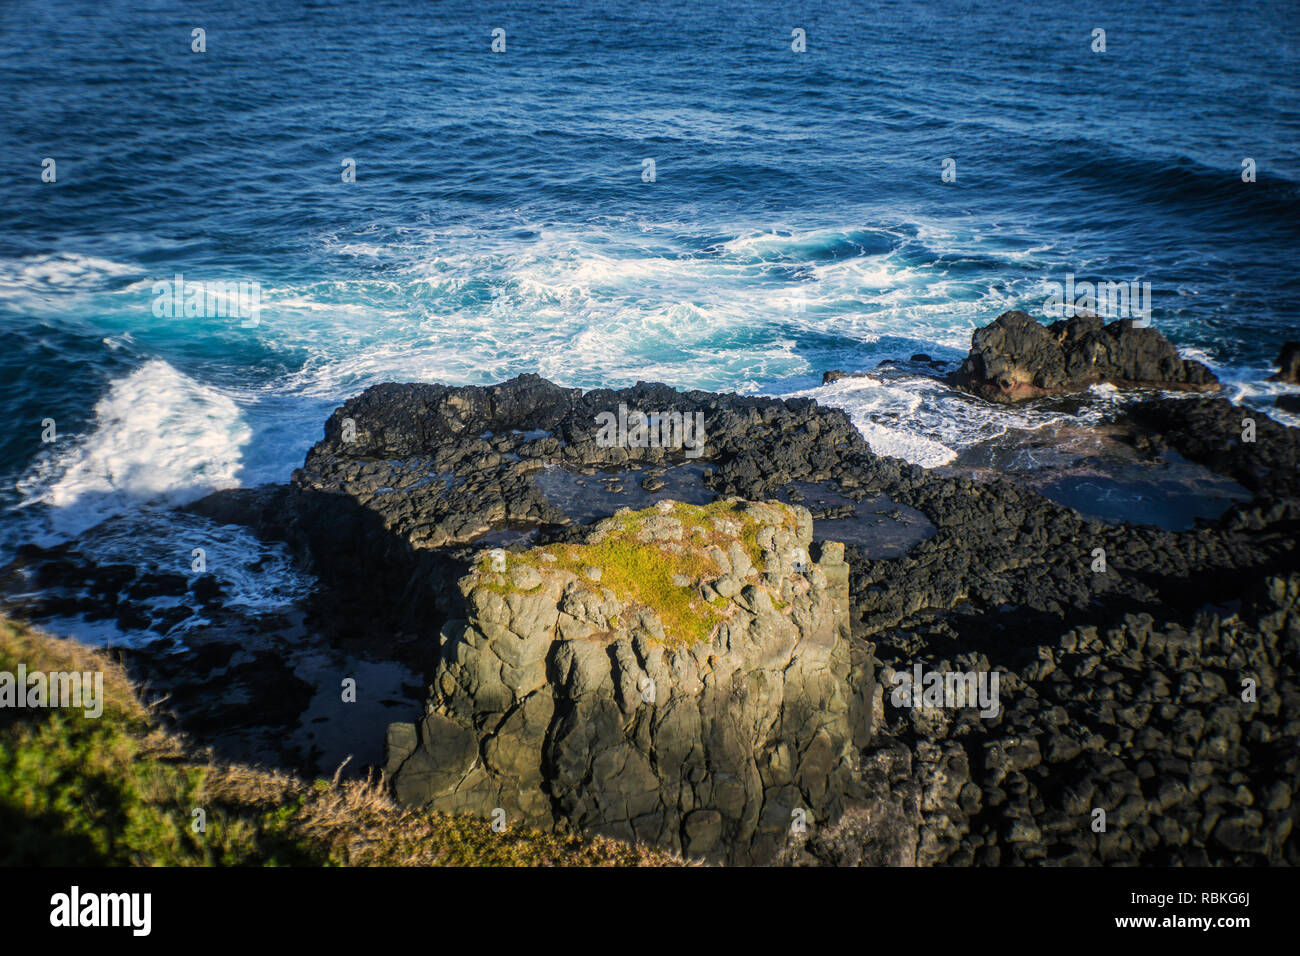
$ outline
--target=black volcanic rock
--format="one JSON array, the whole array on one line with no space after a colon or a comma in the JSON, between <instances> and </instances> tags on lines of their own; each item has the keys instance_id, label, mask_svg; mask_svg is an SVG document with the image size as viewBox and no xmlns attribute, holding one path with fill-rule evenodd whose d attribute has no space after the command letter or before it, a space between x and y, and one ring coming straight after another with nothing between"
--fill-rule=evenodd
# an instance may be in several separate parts
<instances>
[{"instance_id":1,"label":"black volcanic rock","mask_svg":"<svg viewBox=\"0 0 1300 956\"><path fill-rule=\"evenodd\" d=\"M889 775L864 773L865 800L830 826L811 835L793 862L911 865L1250 865L1297 862L1293 797L1300 782L1300 670L1300 575L1292 573L1247 587L1232 610L1206 610L1190 620L1163 620L1132 613L1103 628L1090 623L1023 634L1027 645L1020 656L973 647L938 619L911 632L919 643L907 650L897 643L882 653L882 682L886 695L872 759L887 758ZM993 665L1001 673L1003 710L994 721L968 711L893 707L888 700L889 673L919 659L927 669L964 671ZM1105 813L1105 831L1094 831L1098 811Z\"/></svg>"},{"instance_id":2,"label":"black volcanic rock","mask_svg":"<svg viewBox=\"0 0 1300 956\"><path fill-rule=\"evenodd\" d=\"M1294 384L1300 384L1300 342L1289 341L1284 343L1275 362L1279 367L1279 372L1273 376L1271 380Z\"/></svg>"},{"instance_id":3,"label":"black volcanic rock","mask_svg":"<svg viewBox=\"0 0 1300 956\"><path fill-rule=\"evenodd\" d=\"M1166 613L1180 610L1189 596L1206 600L1232 585L1234 569L1279 570L1294 559L1294 543L1207 528L1175 533L1148 526L1104 525L1007 481L976 482L874 455L843 412L813 402L681 392L657 384L581 393L526 376L488 389L414 385L372 388L337 411L283 500L266 528L295 542L330 588L353 601L379 631L389 611L403 612L424 631L436 633L439 574L464 574L456 565L484 534L522 525L552 535L573 523L536 485L547 468L613 469L687 462L679 449L600 447L594 417L623 403L632 408L701 412L706 423L702 483L708 492L757 500L780 496L792 482L832 482L849 498L880 495L922 512L937 532L898 559L870 561L849 546L855 583L852 607L858 633L873 634L900 624L922 609L960 611L974 619L1009 605L1062 620L1111 603ZM1289 490L1281 478L1251 477L1263 467L1283 476L1293 432L1257 413L1259 443L1240 443L1240 410L1226 402L1205 407L1173 400L1161 417L1133 421L1141 436L1184 434L1165 443L1242 482L1263 497L1238 513L1274 506ZM1081 574L1099 546L1135 574ZM231 493L218 493L194 508L232 515ZM522 408L521 393L538 402L530 413L494 411ZM1192 447L1202 432L1219 454ZM350 418L356 441L342 441L343 426Z\"/></svg>"},{"instance_id":4,"label":"black volcanic rock","mask_svg":"<svg viewBox=\"0 0 1300 956\"><path fill-rule=\"evenodd\" d=\"M195 508L232 520L241 512L309 557L339 619L381 648L397 627L432 648L461 595L454 589L476 551L530 528L533 540L580 540L588 532L542 479L561 470L593 493L601 474L641 494L641 479L689 465L710 495L793 500L795 482L830 485L849 501L878 495L925 515L935 532L893 559L874 558L848 545L850 641L860 659L879 659L883 675L912 666L1002 674L1002 711L994 720L969 710L940 715L899 711L878 699L878 731L863 758L861 803L790 851L795 862L1027 863L1300 862L1290 831L1292 797L1300 786L1293 642L1300 629L1295 590L1300 574L1300 502L1296 495L1296 431L1221 399L1158 399L1117 414L1140 455L1180 454L1239 481L1255 498L1187 531L1101 523L1005 479L982 481L874 455L843 412L814 402L675 391L660 384L580 393L528 376L488 388L393 384L371 389L339 408L289 489L217 494ZM682 449L605 447L597 441L596 415L622 406L652 412L702 413L706 432L701 458L687 458ZM711 817L690 818L688 843L713 833ZM1256 680L1259 706L1241 708L1241 680ZM1108 834L1093 833L1089 815L1098 806L1109 814ZM1256 441L1243 441L1242 418L1254 419ZM1069 342L1087 340L1087 322Z\"/></svg>"},{"instance_id":5,"label":"black volcanic rock","mask_svg":"<svg viewBox=\"0 0 1300 956\"><path fill-rule=\"evenodd\" d=\"M1081 316L1043 326L1025 312L1009 311L973 334L970 354L954 377L957 384L990 401L1009 402L1082 389L1104 381L1121 387L1152 386L1209 391L1218 387L1216 378L1202 363L1182 359L1172 345L1154 329L1135 326L1131 320L1123 319L1106 324L1096 316Z\"/></svg>"},{"instance_id":6,"label":"black volcanic rock","mask_svg":"<svg viewBox=\"0 0 1300 956\"><path fill-rule=\"evenodd\" d=\"M1129 406L1122 412L1146 447L1172 448L1182 455L1234 480L1246 488L1271 500L1300 497L1300 431L1281 425L1261 413L1237 406L1223 399L1197 398L1149 399Z\"/></svg>"}]
</instances>

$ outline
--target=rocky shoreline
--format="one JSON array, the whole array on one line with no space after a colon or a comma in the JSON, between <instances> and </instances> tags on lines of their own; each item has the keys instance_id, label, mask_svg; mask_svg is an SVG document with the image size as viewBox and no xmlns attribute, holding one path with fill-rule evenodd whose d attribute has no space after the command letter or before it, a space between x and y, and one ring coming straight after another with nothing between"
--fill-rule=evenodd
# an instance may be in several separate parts
<instances>
[{"instance_id":1,"label":"rocky shoreline","mask_svg":"<svg viewBox=\"0 0 1300 956\"><path fill-rule=\"evenodd\" d=\"M494 781L462 805L638 839L734 862L932 865L1293 863L1300 765L1300 460L1300 432L1220 398L1152 396L1111 410L1106 434L1134 460L1157 470L1173 459L1234 484L1240 493L1184 528L1098 519L1008 477L956 467L929 470L874 454L844 413L811 401L677 391L659 383L582 392L525 375L495 386L381 385L345 402L288 485L213 494L188 510L215 522L244 525L287 548L320 582L305 612L321 642L419 674L429 693L393 701L387 759L401 787L417 750L443 775L446 760L466 762L452 789L409 785L410 802L456 801L465 774L480 771ZM841 679L846 702L870 688L866 710L828 735L836 754L850 741L837 784L794 783L801 804L815 803L808 827L775 829L776 809L788 821L793 799L769 758L783 745L806 758L811 740L796 727L727 743L716 754L751 754L758 781L738 802L719 807L711 756L684 786L672 742L682 735L657 736L655 718L621 706L616 664L576 697L556 661L566 640L539 638L541 684L552 707L509 752L515 776L507 785L487 752L526 698L484 706L464 659L487 613L464 583L493 548L513 559L541 548L581 547L617 508L694 507L732 498L808 508L807 548L813 556L840 542L847 582ZM970 391L996 401L1020 400L1106 381L1168 390L1213 388L1212 377L1183 361L1152 331L1083 321L1033 330L1011 312L979 333L959 376ZM9 596L41 574L75 579L127 609L138 580L77 555L34 550L4 571ZM896 680L919 667L924 673L999 675L999 708L898 703ZM603 714L581 724L604 728L580 746L583 775L565 771L559 711ZM641 790L661 795L633 813L625 786L607 786L635 752L645 759ZM645 426L621 444L602 441L599 416L622 409L645 413ZM705 424L698 455L653 438L695 415ZM718 720L728 705L707 696L690 701L701 721ZM277 692L272 678L260 693L288 713L307 705ZM441 758L425 745L459 735L466 745ZM643 671L649 651L626 634L627 652ZM138 667L158 679L162 655L141 653ZM745 719L748 726L781 724L760 708ZM593 753L623 754L602 771ZM458 728L428 731L430 714ZM610 790L624 802L581 797ZM748 831L737 820L767 819Z\"/></svg>"}]
</instances>

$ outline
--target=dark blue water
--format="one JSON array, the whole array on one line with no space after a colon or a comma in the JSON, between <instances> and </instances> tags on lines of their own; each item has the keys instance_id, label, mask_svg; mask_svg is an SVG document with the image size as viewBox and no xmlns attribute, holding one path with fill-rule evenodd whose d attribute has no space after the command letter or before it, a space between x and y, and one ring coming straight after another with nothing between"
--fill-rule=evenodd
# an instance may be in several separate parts
<instances>
[{"instance_id":1,"label":"dark blue water","mask_svg":"<svg viewBox=\"0 0 1300 956\"><path fill-rule=\"evenodd\" d=\"M616 385L653 378L677 385L778 393L814 388L824 368L863 368L921 350L944 360L962 357L973 329L1013 306L1041 315L1046 282L1080 279L1151 282L1154 325L1186 352L1212 363L1236 397L1267 404L1276 387L1262 384L1281 340L1299 335L1300 139L1297 90L1300 5L1288 2L1257 13L1224 1L1153 12L1148 2L1041 2L1008 8L958 3L565 4L377 2L107 3L7 3L0 8L0 164L0 414L0 492L7 506L5 545L38 534L56 536L223 485L285 479L339 400L379 380L487 382L532 370L567 385ZM1034 412L981 412L923 382L861 380L812 392L847 407L876 449L933 465L1005 424L1032 423ZM156 316L155 284L179 272L189 281L258 283L259 319ZM41 444L41 421L55 419L60 440ZM191 53L192 28L206 29L207 52ZM41 182L43 158L57 160L57 183ZM1242 158L1257 161L1258 181L1241 182ZM1093 27L1106 29L1107 52L1091 52ZM791 29L806 30L807 52L791 51ZM506 52L491 52L493 29L506 30ZM342 160L356 160L356 182L341 181ZM956 160L956 182L940 179L947 158ZM655 160L655 182L643 182L643 160Z\"/></svg>"}]
</instances>

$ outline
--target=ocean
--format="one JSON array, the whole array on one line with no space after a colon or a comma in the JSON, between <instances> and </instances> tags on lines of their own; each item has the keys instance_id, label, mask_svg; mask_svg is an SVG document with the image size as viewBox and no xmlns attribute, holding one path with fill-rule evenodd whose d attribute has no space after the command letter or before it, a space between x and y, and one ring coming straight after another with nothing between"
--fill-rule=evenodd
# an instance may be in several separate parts
<instances>
[{"instance_id":1,"label":"ocean","mask_svg":"<svg viewBox=\"0 0 1300 956\"><path fill-rule=\"evenodd\" d=\"M1013 307L1041 317L1050 282L1149 282L1152 325L1223 379L1227 395L1295 424L1270 404L1285 387L1266 382L1281 342L1300 337L1300 98L1300 5L1077 3L1052 0L1020 5L894 2L645 4L476 2L30 3L0 6L0 164L0 415L0 559L26 543L74 542L98 557L187 572L193 546L261 556L224 562L232 602L272 607L308 586L290 564L252 539L168 511L213 489L286 481L341 400L385 380L490 384L528 371L584 389L660 380L676 387L811 397L846 408L875 451L934 468L990 436L1064 413L976 406L919 375L820 382L825 369L870 370L883 359L961 360L973 330ZM180 283L256 290L213 315L160 307L160 288Z\"/></svg>"}]
</instances>

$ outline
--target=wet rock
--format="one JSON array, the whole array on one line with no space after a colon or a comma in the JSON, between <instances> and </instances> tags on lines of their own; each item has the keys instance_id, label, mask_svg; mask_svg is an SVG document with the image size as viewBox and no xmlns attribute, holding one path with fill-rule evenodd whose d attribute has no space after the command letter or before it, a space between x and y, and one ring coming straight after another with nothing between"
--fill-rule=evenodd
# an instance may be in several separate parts
<instances>
[{"instance_id":1,"label":"wet rock","mask_svg":"<svg viewBox=\"0 0 1300 956\"><path fill-rule=\"evenodd\" d=\"M1275 363L1279 368L1279 372L1272 376L1272 380L1293 384L1300 384L1300 342L1292 341L1287 341L1282 346Z\"/></svg>"},{"instance_id":2,"label":"wet rock","mask_svg":"<svg viewBox=\"0 0 1300 956\"><path fill-rule=\"evenodd\" d=\"M973 334L970 354L961 366L954 381L989 401L1007 402L1083 389L1103 381L1123 387L1156 385L1201 390L1217 389L1217 379L1201 362L1181 359L1174 347L1154 329L1137 326L1127 318L1107 324L1096 316L1083 316L1057 321L1046 327L1024 312L1010 311Z\"/></svg>"}]
</instances>

